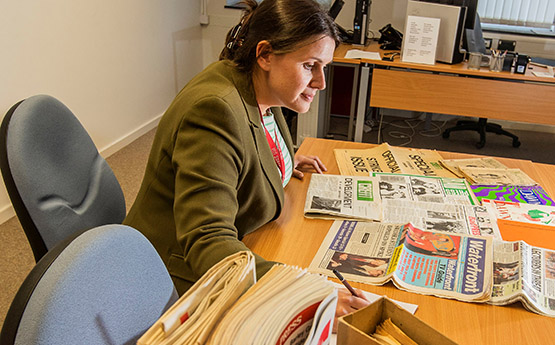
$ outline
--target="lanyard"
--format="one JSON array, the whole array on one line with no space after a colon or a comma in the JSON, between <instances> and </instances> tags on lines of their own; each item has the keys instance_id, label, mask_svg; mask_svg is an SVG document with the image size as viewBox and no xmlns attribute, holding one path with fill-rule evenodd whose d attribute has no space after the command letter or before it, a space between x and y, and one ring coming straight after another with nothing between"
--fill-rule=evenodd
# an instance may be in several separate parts
<instances>
[{"instance_id":1,"label":"lanyard","mask_svg":"<svg viewBox=\"0 0 555 345\"><path fill-rule=\"evenodd\" d=\"M259 107L259 111L261 119L261 123L265 131L266 138L270 147L273 157L281 173L282 183L285 178L285 167L284 158L280 147L277 138L277 131L275 131L276 135L276 140L272 139L272 138L269 132L265 127L262 113Z\"/></svg>"}]
</instances>

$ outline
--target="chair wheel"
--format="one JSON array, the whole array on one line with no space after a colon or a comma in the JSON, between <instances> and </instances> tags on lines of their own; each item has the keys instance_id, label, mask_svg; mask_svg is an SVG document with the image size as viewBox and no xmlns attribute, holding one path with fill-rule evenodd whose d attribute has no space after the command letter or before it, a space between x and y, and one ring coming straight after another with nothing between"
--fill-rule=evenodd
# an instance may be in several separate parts
<instances>
[{"instance_id":1,"label":"chair wheel","mask_svg":"<svg viewBox=\"0 0 555 345\"><path fill-rule=\"evenodd\" d=\"M485 141L479 141L481 142L477 142L475 145L476 148L479 149L483 148L485 145Z\"/></svg>"},{"instance_id":2,"label":"chair wheel","mask_svg":"<svg viewBox=\"0 0 555 345\"><path fill-rule=\"evenodd\" d=\"M445 139L449 138L450 134L450 132L446 130L445 130L442 135L444 139L445 137Z\"/></svg>"},{"instance_id":3,"label":"chair wheel","mask_svg":"<svg viewBox=\"0 0 555 345\"><path fill-rule=\"evenodd\" d=\"M520 147L521 143L519 140L515 139L514 138L512 145L512 146L516 148Z\"/></svg>"}]
</instances>

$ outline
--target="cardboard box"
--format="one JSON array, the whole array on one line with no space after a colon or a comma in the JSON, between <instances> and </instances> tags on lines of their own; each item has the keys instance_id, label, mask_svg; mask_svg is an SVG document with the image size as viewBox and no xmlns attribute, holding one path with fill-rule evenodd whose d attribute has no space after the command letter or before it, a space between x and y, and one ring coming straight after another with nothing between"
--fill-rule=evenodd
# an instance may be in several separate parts
<instances>
[{"instance_id":1,"label":"cardboard box","mask_svg":"<svg viewBox=\"0 0 555 345\"><path fill-rule=\"evenodd\" d=\"M386 297L382 297L370 305L351 314L339 318L337 337L337 345L380 345L367 335L374 333L378 324L389 318L397 326L414 341L420 345L442 344L457 344L407 311L403 309Z\"/></svg>"}]
</instances>

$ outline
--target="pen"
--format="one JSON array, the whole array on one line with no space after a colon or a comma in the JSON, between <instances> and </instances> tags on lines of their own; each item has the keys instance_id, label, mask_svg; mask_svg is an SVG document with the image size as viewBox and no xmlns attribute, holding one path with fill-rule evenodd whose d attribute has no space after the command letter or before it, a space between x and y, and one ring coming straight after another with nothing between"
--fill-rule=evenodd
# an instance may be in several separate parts
<instances>
[{"instance_id":1,"label":"pen","mask_svg":"<svg viewBox=\"0 0 555 345\"><path fill-rule=\"evenodd\" d=\"M350 291L353 296L358 297L359 297L358 295L352 287L345 279L341 274L340 272L339 272L335 269L332 270L332 271L345 287Z\"/></svg>"}]
</instances>

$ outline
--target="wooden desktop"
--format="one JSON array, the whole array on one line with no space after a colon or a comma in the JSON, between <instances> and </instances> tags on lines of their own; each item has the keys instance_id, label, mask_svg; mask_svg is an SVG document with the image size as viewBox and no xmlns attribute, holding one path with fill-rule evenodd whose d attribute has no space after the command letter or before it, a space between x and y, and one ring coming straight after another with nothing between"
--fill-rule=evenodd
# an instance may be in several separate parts
<instances>
[{"instance_id":1,"label":"wooden desktop","mask_svg":"<svg viewBox=\"0 0 555 345\"><path fill-rule=\"evenodd\" d=\"M553 343L555 324L555 319L527 311L519 302L504 306L494 306L486 304L464 302L402 291L390 283L380 286L367 285L359 283L352 283L356 287L401 301L419 305L415 315L456 342L462 344L544 344ZM304 202L311 174L305 174L304 180L292 179L285 191L285 203L283 211L279 218L245 237L243 241L252 250L266 259L307 268L333 222L329 220L306 219L303 215ZM360 149L375 146L370 144L310 138L306 138L298 150L300 154L318 155L327 167L330 174L340 174L333 153L333 148L343 148ZM550 195L555 195L555 165L539 164L530 161L504 158L496 158L501 162L511 168L519 168L541 184ZM440 152L443 158L448 159L476 157L468 154Z\"/></svg>"},{"instance_id":2,"label":"wooden desktop","mask_svg":"<svg viewBox=\"0 0 555 345\"><path fill-rule=\"evenodd\" d=\"M351 108L350 134L356 107L356 122L354 140L361 142L365 114L367 106L374 107L468 116L540 124L555 125L555 78L535 77L531 71L544 71L548 69L536 66L529 67L524 75L506 71L492 73L486 66L478 70L468 70L466 62L455 64L437 63L429 65L401 62L398 55L391 61L364 59L348 59L344 56L351 48L372 52L378 52L382 57L386 51L381 50L377 42L373 41L369 45L363 46L342 43L335 51L333 63L355 67L357 89L353 89L354 101ZM330 107L331 89L324 93L325 102L321 103L320 119L327 119ZM329 79L328 86L333 83Z\"/></svg>"}]
</instances>

